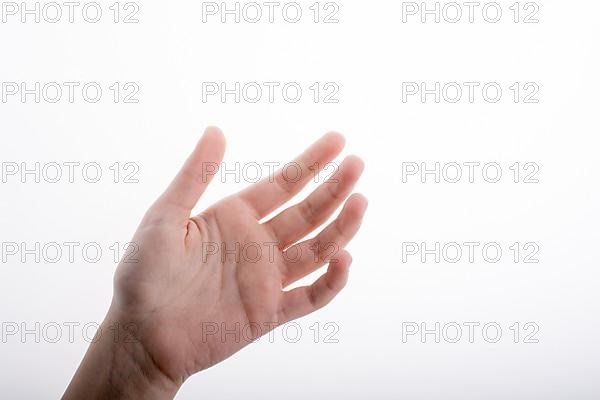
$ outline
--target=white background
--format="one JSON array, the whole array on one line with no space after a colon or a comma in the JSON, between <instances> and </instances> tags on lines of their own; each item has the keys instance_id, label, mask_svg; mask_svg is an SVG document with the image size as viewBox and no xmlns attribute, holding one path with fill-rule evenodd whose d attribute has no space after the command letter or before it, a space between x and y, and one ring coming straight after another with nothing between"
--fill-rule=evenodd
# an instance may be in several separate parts
<instances>
[{"instance_id":1,"label":"white background","mask_svg":"<svg viewBox=\"0 0 600 400\"><path fill-rule=\"evenodd\" d=\"M5 337L0 344L0 385L5 398L55 398L61 395L88 346L79 327L72 344L65 327L57 344L31 334L5 336L10 323L36 331L35 325L100 322L110 301L115 264L109 245L128 242L146 208L166 186L207 125L220 125L228 139L225 163L286 162L323 133L332 129L346 134L347 152L360 155L368 166L358 188L371 202L362 230L349 247L354 259L349 286L329 307L298 322L304 334L298 343L290 343L278 328L273 343L263 339L219 365L188 380L177 398L243 398L450 399L590 399L599 397L600 338L598 279L598 122L600 7L596 1L538 1L537 23L513 22L512 1L498 1L504 12L499 23L487 23L478 7L470 24L466 14L458 23L434 22L434 15L421 24L420 15L403 17L402 1L338 1L337 24L313 23L312 1L299 1L305 14L296 25L285 21L278 10L274 22L221 22L218 14L203 22L202 1L140 2L137 24L113 23L110 2L100 1L104 16L97 24L87 23L77 10L74 22L20 22L20 13L0 23L0 81L22 83L98 82L104 90L102 99L94 105L83 100L79 91L73 104L64 99L55 104L12 96L0 103L1 163L99 163L104 169L100 183L87 183L78 173L73 184L64 179L55 184L18 174L0 183L0 243L100 243L105 253L99 263L84 262L79 251L73 264L64 258L56 264L10 255L0 267L0 319ZM478 172L474 183L421 182L419 175L402 182L403 163L497 162L503 168L502 180L488 184ZM292 104L278 96L273 103L264 99L256 104L213 96L203 103L203 82L298 82L305 90L301 101ZM464 242L497 243L505 250L499 263L486 262L478 251L475 262L436 263L430 255L424 264L417 255L402 261L403 242L434 243ZM403 103L403 82L441 82L496 82L505 90L497 104L485 101L478 90L473 104L465 97L456 104L415 96ZM415 335L403 340L405 322L436 324L478 322L473 344L469 342L467 328L458 343ZM198 205L198 210L248 184L229 176L216 180ZM137 104L114 103L109 87L115 82L138 84ZM308 86L333 82L340 87L337 104L315 103ZM537 163L539 184L514 183L511 164ZM537 243L539 263L514 262L511 244ZM138 183L114 183L110 166L136 162ZM514 102L510 85L538 84L537 103ZM493 321L504 330L498 343L487 342L480 327ZM323 327L328 321L337 324L336 343L324 343ZM536 323L538 343L524 343L524 324ZM321 338L314 344L314 323L321 325ZM510 327L520 323L519 344Z\"/></svg>"}]
</instances>

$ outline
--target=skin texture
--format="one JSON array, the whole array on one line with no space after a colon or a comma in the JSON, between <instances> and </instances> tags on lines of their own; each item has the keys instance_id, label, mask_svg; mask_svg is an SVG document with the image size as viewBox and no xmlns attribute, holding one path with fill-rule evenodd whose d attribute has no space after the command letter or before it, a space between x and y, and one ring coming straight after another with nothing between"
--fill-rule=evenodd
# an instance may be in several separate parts
<instances>
[{"instance_id":1,"label":"skin texture","mask_svg":"<svg viewBox=\"0 0 600 400\"><path fill-rule=\"evenodd\" d=\"M119 265L115 275L113 300L107 316L65 394L64 399L142 398L147 399L171 399L187 378L222 361L276 326L311 313L329 303L343 288L347 281L351 258L344 248L357 232L368 203L362 195L350 195L363 170L363 162L355 156L347 157L332 176L301 202L288 208L268 221L261 221L289 200L314 178L316 164L322 168L340 153L344 145L344 137L335 133L326 134L293 161L301 167L301 174L279 172L239 193L221 200L195 217L190 213L214 175L208 167L222 163L225 146L224 136L219 129L210 126L171 184L147 212L132 240L137 246L137 252L126 255ZM286 291L286 287L328 263L327 271L311 285ZM323 224L342 203L343 207L338 217L311 239L303 239Z\"/></svg>"}]
</instances>

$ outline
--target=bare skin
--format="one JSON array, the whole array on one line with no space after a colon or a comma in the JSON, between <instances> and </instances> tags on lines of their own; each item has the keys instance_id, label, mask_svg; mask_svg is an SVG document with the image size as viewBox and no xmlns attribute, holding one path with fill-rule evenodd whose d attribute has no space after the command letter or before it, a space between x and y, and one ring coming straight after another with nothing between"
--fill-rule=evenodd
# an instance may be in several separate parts
<instances>
[{"instance_id":1,"label":"bare skin","mask_svg":"<svg viewBox=\"0 0 600 400\"><path fill-rule=\"evenodd\" d=\"M350 195L363 170L363 162L355 156L346 157L333 177L321 185L302 202L287 209L265 223L260 221L288 201L315 177L314 165L323 167L340 153L344 145L343 136L333 133L325 135L295 160L302 170L299 180L290 178L281 171L241 192L220 201L196 216L190 216L193 208L208 185L213 174L207 174L207 165L220 165L225 147L224 135L216 128L208 128L191 155L168 188L147 212L132 240L138 247L137 253L122 260L116 271L113 301L100 330L64 395L63 399L172 399L187 378L224 360L276 326L307 315L328 304L343 288L347 281L351 258L344 248L357 232L367 206L367 200L359 194ZM328 263L327 271L311 285L284 291L286 287ZM303 238L323 224L345 200L344 206L339 216L312 239ZM226 329L240 334L222 335Z\"/></svg>"}]
</instances>

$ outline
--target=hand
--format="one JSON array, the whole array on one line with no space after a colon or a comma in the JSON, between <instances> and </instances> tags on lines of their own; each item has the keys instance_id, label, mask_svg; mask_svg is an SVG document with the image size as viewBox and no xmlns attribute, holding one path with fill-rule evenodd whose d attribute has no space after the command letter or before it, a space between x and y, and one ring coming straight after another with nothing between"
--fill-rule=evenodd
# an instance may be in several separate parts
<instances>
[{"instance_id":1,"label":"hand","mask_svg":"<svg viewBox=\"0 0 600 400\"><path fill-rule=\"evenodd\" d=\"M132 241L137 245L137 253L124 258L116 270L113 302L103 325L123 328L125 338L102 348L120 351L120 357L113 357L112 368L120 369L116 360L125 359L145 377L140 381L156 386L170 397L188 377L225 359L276 326L308 314L328 304L346 284L351 258L343 249L358 231L367 203L362 195L353 195L348 199L339 216L313 239L298 242L326 221L350 194L363 169L363 161L353 156L346 158L334 175L300 203L287 209L268 221L261 223L262 219L292 198L315 176L314 166L324 167L340 153L344 144L343 136L333 133L325 135L294 161L301 169L301 174L279 172L239 193L224 199L196 216L191 216L191 212L214 174L207 174L208 167L221 164L225 146L224 136L217 128L209 128L175 179L145 215ZM283 289L329 262L327 272L311 285L287 291ZM113 370L108 379L121 380Z\"/></svg>"}]
</instances>

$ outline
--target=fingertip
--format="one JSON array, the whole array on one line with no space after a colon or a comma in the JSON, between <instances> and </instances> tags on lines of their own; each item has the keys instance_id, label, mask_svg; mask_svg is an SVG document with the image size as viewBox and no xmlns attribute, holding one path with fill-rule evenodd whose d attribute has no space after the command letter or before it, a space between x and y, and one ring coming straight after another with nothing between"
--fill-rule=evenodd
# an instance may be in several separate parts
<instances>
[{"instance_id":1,"label":"fingertip","mask_svg":"<svg viewBox=\"0 0 600 400\"><path fill-rule=\"evenodd\" d=\"M345 264L349 266L352 264L353 260L352 256L351 255L347 250L343 249L339 252L338 260L340 256L341 257L343 258Z\"/></svg>"},{"instance_id":2,"label":"fingertip","mask_svg":"<svg viewBox=\"0 0 600 400\"><path fill-rule=\"evenodd\" d=\"M222 131L219 127L212 125L208 125L205 129L204 133L206 134L212 132L217 133L221 133L222 135Z\"/></svg>"},{"instance_id":3,"label":"fingertip","mask_svg":"<svg viewBox=\"0 0 600 400\"><path fill-rule=\"evenodd\" d=\"M350 155L345 158L343 164L347 165L350 170L352 174L352 180L358 180L364 171L365 167L364 161L359 157L355 155Z\"/></svg>"},{"instance_id":4,"label":"fingertip","mask_svg":"<svg viewBox=\"0 0 600 400\"><path fill-rule=\"evenodd\" d=\"M322 140L329 144L334 150L341 151L344 147L346 143L346 141L345 136L340 133L335 131L331 131L327 133L320 139Z\"/></svg>"},{"instance_id":5,"label":"fingertip","mask_svg":"<svg viewBox=\"0 0 600 400\"><path fill-rule=\"evenodd\" d=\"M225 136L221 129L215 126L208 126L205 130L203 135L201 141L205 140L209 140L212 142L220 143L224 146L226 141Z\"/></svg>"},{"instance_id":6,"label":"fingertip","mask_svg":"<svg viewBox=\"0 0 600 400\"><path fill-rule=\"evenodd\" d=\"M208 126L199 140L196 146L195 153L195 157L199 157L203 162L212 164L213 163L220 164L224 156L226 144L225 136L219 128L214 126Z\"/></svg>"},{"instance_id":7,"label":"fingertip","mask_svg":"<svg viewBox=\"0 0 600 400\"><path fill-rule=\"evenodd\" d=\"M330 138L336 140L340 142L345 143L346 140L344 135L341 133L337 131L327 131L329 132L325 133L324 137Z\"/></svg>"},{"instance_id":8,"label":"fingertip","mask_svg":"<svg viewBox=\"0 0 600 400\"><path fill-rule=\"evenodd\" d=\"M337 268L348 268L352 263L352 257L349 252L343 249L342 248L331 260L331 264Z\"/></svg>"},{"instance_id":9,"label":"fingertip","mask_svg":"<svg viewBox=\"0 0 600 400\"><path fill-rule=\"evenodd\" d=\"M353 163L360 166L360 167L364 169L365 165L364 160L360 157L359 156L354 154L351 154L347 156L347 160L348 160Z\"/></svg>"},{"instance_id":10,"label":"fingertip","mask_svg":"<svg viewBox=\"0 0 600 400\"><path fill-rule=\"evenodd\" d=\"M329 277L329 281L330 287L336 291L339 291L344 288L348 280L349 274L349 270L352 263L352 257L346 250L341 250L331 261L327 273Z\"/></svg>"},{"instance_id":11,"label":"fingertip","mask_svg":"<svg viewBox=\"0 0 600 400\"><path fill-rule=\"evenodd\" d=\"M361 214L361 215L365 213L368 207L369 202L367 198L362 194L358 193L354 193L349 197L348 201L348 205L352 207L352 209L355 209L357 213Z\"/></svg>"},{"instance_id":12,"label":"fingertip","mask_svg":"<svg viewBox=\"0 0 600 400\"><path fill-rule=\"evenodd\" d=\"M347 236L353 237L360 228L368 204L367 200L363 195L355 193L348 198L337 220L338 226L340 230L344 231Z\"/></svg>"}]
</instances>

